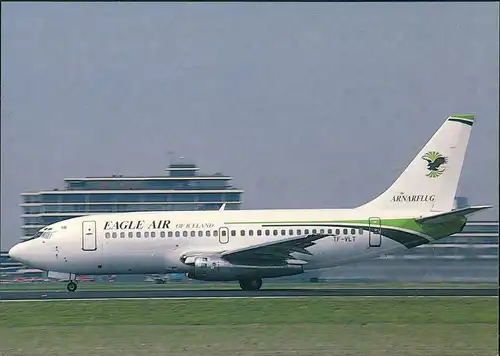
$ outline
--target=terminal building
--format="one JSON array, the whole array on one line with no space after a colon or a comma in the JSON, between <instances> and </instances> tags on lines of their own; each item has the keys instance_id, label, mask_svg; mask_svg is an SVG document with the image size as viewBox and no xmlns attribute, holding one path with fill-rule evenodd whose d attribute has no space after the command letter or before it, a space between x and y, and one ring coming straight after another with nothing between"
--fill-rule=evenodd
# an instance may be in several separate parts
<instances>
[{"instance_id":1,"label":"terminal building","mask_svg":"<svg viewBox=\"0 0 500 356\"><path fill-rule=\"evenodd\" d=\"M129 212L138 211L177 211L200 210L217 210L226 202L225 210L240 209L243 191L231 185L232 177L217 173L212 175L198 174L199 168L194 164L182 162L172 163L166 170L169 175L161 176L136 177L119 175L108 177L65 178L65 188L33 192L22 193L22 214L21 239L24 240L32 236L43 227L69 218L96 213Z\"/></svg>"}]
</instances>

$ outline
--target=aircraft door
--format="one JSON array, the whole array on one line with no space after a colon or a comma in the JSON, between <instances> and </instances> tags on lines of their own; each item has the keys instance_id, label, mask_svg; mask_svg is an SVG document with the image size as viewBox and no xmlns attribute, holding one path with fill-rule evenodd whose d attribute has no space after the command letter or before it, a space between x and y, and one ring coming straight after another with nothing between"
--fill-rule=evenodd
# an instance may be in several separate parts
<instances>
[{"instance_id":1,"label":"aircraft door","mask_svg":"<svg viewBox=\"0 0 500 356\"><path fill-rule=\"evenodd\" d=\"M377 217L372 217L368 219L369 227L369 247L380 247L381 245L381 219Z\"/></svg>"},{"instance_id":2,"label":"aircraft door","mask_svg":"<svg viewBox=\"0 0 500 356\"><path fill-rule=\"evenodd\" d=\"M219 228L219 240L220 244L227 244L229 241L229 229L226 227L223 227Z\"/></svg>"},{"instance_id":3,"label":"aircraft door","mask_svg":"<svg viewBox=\"0 0 500 356\"><path fill-rule=\"evenodd\" d=\"M82 224L82 250L85 251L96 251L97 249L96 221L84 221Z\"/></svg>"}]
</instances>

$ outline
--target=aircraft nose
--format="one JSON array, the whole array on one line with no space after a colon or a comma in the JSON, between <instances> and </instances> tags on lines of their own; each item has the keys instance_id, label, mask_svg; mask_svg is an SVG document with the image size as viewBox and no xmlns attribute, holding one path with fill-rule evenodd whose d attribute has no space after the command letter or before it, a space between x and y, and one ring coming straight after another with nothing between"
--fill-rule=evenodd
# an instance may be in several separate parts
<instances>
[{"instance_id":1,"label":"aircraft nose","mask_svg":"<svg viewBox=\"0 0 500 356\"><path fill-rule=\"evenodd\" d=\"M26 262L26 249L24 245L23 247L23 243L18 243L11 248L8 253L11 258L17 261L24 263Z\"/></svg>"}]
</instances>

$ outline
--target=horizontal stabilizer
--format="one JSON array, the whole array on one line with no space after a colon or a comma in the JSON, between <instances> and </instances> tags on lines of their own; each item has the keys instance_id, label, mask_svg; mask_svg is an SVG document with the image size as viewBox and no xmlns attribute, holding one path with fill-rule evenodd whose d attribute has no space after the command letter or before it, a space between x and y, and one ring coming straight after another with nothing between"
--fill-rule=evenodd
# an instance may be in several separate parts
<instances>
[{"instance_id":1,"label":"horizontal stabilizer","mask_svg":"<svg viewBox=\"0 0 500 356\"><path fill-rule=\"evenodd\" d=\"M450 211L449 212L441 213L416 219L416 222L420 223L431 224L437 224L444 223L448 222L457 217L464 216L462 217L490 208L494 207L490 205L484 205L482 206L473 206L459 209Z\"/></svg>"}]
</instances>

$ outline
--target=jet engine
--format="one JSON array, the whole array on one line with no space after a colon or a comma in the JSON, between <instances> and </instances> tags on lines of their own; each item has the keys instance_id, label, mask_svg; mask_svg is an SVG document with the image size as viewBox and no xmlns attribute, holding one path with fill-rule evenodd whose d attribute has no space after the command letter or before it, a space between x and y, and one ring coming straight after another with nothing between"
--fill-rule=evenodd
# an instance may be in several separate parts
<instances>
[{"instance_id":1,"label":"jet engine","mask_svg":"<svg viewBox=\"0 0 500 356\"><path fill-rule=\"evenodd\" d=\"M198 256L193 260L184 262L192 267L191 271L187 273L189 278L207 281L231 281L254 277L265 278L269 278L296 275L304 272L302 265L287 264L275 265L257 265L233 264L221 258L215 257L210 257Z\"/></svg>"}]
</instances>

